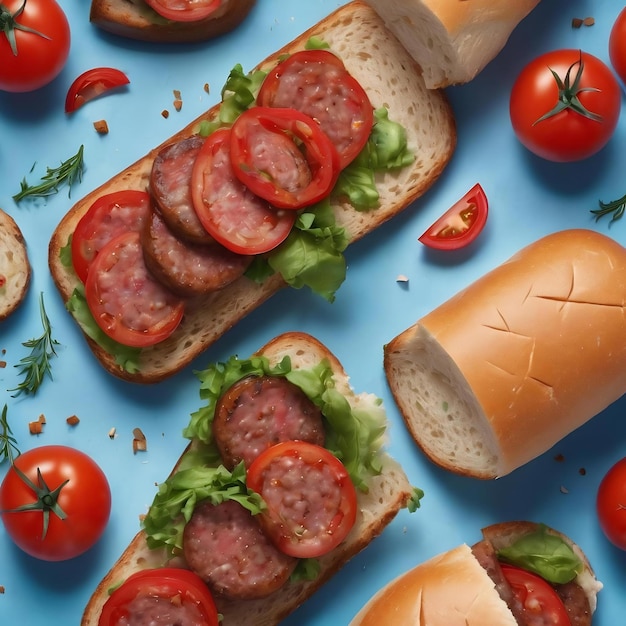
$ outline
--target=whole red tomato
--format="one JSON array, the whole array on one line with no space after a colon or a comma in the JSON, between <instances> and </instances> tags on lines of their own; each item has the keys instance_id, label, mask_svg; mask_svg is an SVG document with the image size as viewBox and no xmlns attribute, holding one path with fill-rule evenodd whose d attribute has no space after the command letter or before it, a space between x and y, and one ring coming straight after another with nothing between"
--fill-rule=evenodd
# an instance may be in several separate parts
<instances>
[{"instance_id":1,"label":"whole red tomato","mask_svg":"<svg viewBox=\"0 0 626 626\"><path fill-rule=\"evenodd\" d=\"M612 28L609 40L609 55L612 65L624 84L626 85L626 6L619 14Z\"/></svg>"},{"instance_id":2,"label":"whole red tomato","mask_svg":"<svg viewBox=\"0 0 626 626\"><path fill-rule=\"evenodd\" d=\"M620 86L612 72L600 59L587 53L572 49L560 49L543 54L529 63L522 71L514 83L510 98L510 115L513 128L520 142L532 152L545 159L558 162L577 161L591 156L604 147L614 133L619 118L621 103Z\"/></svg>"},{"instance_id":3,"label":"whole red tomato","mask_svg":"<svg viewBox=\"0 0 626 626\"><path fill-rule=\"evenodd\" d=\"M8 471L0 487L0 515L9 536L24 551L34 557L49 561L60 561L75 557L83 553L96 543L101 536L108 522L111 506L111 493L107 479L100 467L86 454L73 448L59 445L50 445L32 449L17 457Z\"/></svg>"},{"instance_id":4,"label":"whole red tomato","mask_svg":"<svg viewBox=\"0 0 626 626\"><path fill-rule=\"evenodd\" d=\"M610 468L600 483L597 495L596 504L597 513L600 525L607 538L616 546L622 550L626 550L626 458L622 458Z\"/></svg>"},{"instance_id":5,"label":"whole red tomato","mask_svg":"<svg viewBox=\"0 0 626 626\"><path fill-rule=\"evenodd\" d=\"M51 82L62 70L68 57L70 48L70 29L68 21L61 7L53 0L2 0L0 7L0 23L3 31L0 35L0 90L12 92L25 92L37 89Z\"/></svg>"}]
</instances>

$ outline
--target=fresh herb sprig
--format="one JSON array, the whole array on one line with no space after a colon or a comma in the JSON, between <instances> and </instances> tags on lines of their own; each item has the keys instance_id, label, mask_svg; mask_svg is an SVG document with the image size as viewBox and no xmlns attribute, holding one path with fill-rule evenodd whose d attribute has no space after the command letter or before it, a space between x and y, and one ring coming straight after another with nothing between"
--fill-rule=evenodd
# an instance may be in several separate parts
<instances>
[{"instance_id":1,"label":"fresh herb sprig","mask_svg":"<svg viewBox=\"0 0 626 626\"><path fill-rule=\"evenodd\" d=\"M55 346L60 345L52 336L52 328L44 307L43 292L40 296L40 311L43 330L43 334L39 337L23 342L23 346L31 349L30 354L22 359L15 367L20 368L20 375L24 376L23 381L15 388L8 391L15 391L14 397L24 394L35 394L43 382L46 373L52 379L50 359L56 355Z\"/></svg>"},{"instance_id":2,"label":"fresh herb sprig","mask_svg":"<svg viewBox=\"0 0 626 626\"><path fill-rule=\"evenodd\" d=\"M7 406L5 403L0 418L0 464L7 460L12 463L14 458L20 455L20 451L17 445L17 441L13 435L10 427L8 423L7 412Z\"/></svg>"},{"instance_id":3,"label":"fresh herb sprig","mask_svg":"<svg viewBox=\"0 0 626 626\"><path fill-rule=\"evenodd\" d=\"M46 197L54 194L58 192L60 186L65 183L69 186L68 196L71 192L72 185L82 180L82 176L84 169L84 147L82 144L76 154L61 163L59 167L55 168L48 167L46 173L37 185L30 185L25 178L20 182L21 188L20 192L14 195L13 198L17 203L25 197Z\"/></svg>"},{"instance_id":4,"label":"fresh herb sprig","mask_svg":"<svg viewBox=\"0 0 626 626\"><path fill-rule=\"evenodd\" d=\"M604 216L611 215L611 219L609 225L614 222L622 218L622 217L626 211L626 194L620 198L606 203L600 200L599 203L599 209L591 210L591 213L595 215L597 221Z\"/></svg>"}]
</instances>

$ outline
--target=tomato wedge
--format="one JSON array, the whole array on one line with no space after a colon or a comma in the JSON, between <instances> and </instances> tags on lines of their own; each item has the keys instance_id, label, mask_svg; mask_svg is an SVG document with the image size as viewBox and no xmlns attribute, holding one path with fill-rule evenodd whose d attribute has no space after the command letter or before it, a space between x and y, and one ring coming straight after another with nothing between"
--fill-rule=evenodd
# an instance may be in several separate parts
<instances>
[{"instance_id":1,"label":"tomato wedge","mask_svg":"<svg viewBox=\"0 0 626 626\"><path fill-rule=\"evenodd\" d=\"M116 626L133 623L133 615L141 615L147 623L190 624L201 624L205 626L218 626L219 622L217 610L212 596L207 586L195 573L181 568L166 567L140 571L128 577L122 585L114 590L104 605L97 626Z\"/></svg>"},{"instance_id":2,"label":"tomato wedge","mask_svg":"<svg viewBox=\"0 0 626 626\"><path fill-rule=\"evenodd\" d=\"M233 172L230 156L230 129L222 128L209 135L196 157L192 172L192 198L194 210L206 231L217 241L228 249L239 254L250 255L268 252L284 241L291 231L297 216L295 211L285 211L274 208L265 200L257 196L238 180Z\"/></svg>"},{"instance_id":3,"label":"tomato wedge","mask_svg":"<svg viewBox=\"0 0 626 626\"><path fill-rule=\"evenodd\" d=\"M247 473L247 485L262 496L268 507L258 515L262 528L280 550L289 555L301 558L314 558L324 555L339 545L346 537L355 523L357 506L356 490L345 467L333 454L323 447L303 441L286 441L267 448L252 462Z\"/></svg>"},{"instance_id":4,"label":"tomato wedge","mask_svg":"<svg viewBox=\"0 0 626 626\"><path fill-rule=\"evenodd\" d=\"M80 75L74 80L67 93L65 103L65 112L69 113L73 112L89 101L113 89L129 84L130 81L126 74L117 69L108 67L98 67L86 71Z\"/></svg>"},{"instance_id":5,"label":"tomato wedge","mask_svg":"<svg viewBox=\"0 0 626 626\"><path fill-rule=\"evenodd\" d=\"M333 144L314 119L296 110L289 108L252 107L241 114L232 126L230 147L231 163L235 176L255 194L266 200L276 207L286 209L299 209L315 203L329 195L340 173L339 156Z\"/></svg>"},{"instance_id":6,"label":"tomato wedge","mask_svg":"<svg viewBox=\"0 0 626 626\"><path fill-rule=\"evenodd\" d=\"M78 223L72 236L71 247L73 265L77 275L84 284L86 280L89 267L99 251L104 245L117 236L129 231L141 231L150 214L151 198L147 191L125 190L100 196L91 206Z\"/></svg>"},{"instance_id":7,"label":"tomato wedge","mask_svg":"<svg viewBox=\"0 0 626 626\"><path fill-rule=\"evenodd\" d=\"M145 347L161 342L174 332L182 319L184 311L184 301L174 295L149 275L144 262L139 233L130 231L114 238L101 249L91 265L85 285L85 294L88 306L98 326L111 338L124 345L134 347Z\"/></svg>"},{"instance_id":8,"label":"tomato wedge","mask_svg":"<svg viewBox=\"0 0 626 626\"><path fill-rule=\"evenodd\" d=\"M562 601L552 586L542 578L521 568L506 564L501 564L502 571L514 594L528 613L535 616L543 616L545 626L572 626L566 609Z\"/></svg>"},{"instance_id":9,"label":"tomato wedge","mask_svg":"<svg viewBox=\"0 0 626 626\"><path fill-rule=\"evenodd\" d=\"M150 7L161 16L174 21L185 22L189 22L201 20L208 17L219 9L222 4L222 0L145 0Z\"/></svg>"},{"instance_id":10,"label":"tomato wedge","mask_svg":"<svg viewBox=\"0 0 626 626\"><path fill-rule=\"evenodd\" d=\"M475 240L483 229L488 218L488 202L487 197L481 185L477 183L441 217L433 224L419 237L419 241L431 248L442 250L455 250L466 246Z\"/></svg>"}]
</instances>

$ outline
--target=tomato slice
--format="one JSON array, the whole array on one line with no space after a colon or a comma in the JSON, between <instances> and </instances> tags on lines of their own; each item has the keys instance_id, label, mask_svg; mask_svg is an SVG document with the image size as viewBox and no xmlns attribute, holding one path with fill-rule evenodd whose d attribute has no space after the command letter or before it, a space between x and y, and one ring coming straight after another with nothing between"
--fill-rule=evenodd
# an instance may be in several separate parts
<instances>
[{"instance_id":1,"label":"tomato slice","mask_svg":"<svg viewBox=\"0 0 626 626\"><path fill-rule=\"evenodd\" d=\"M174 295L149 275L144 263L139 232L127 232L113 239L102 248L91 265L85 285L85 294L88 306L98 326L111 338L124 345L134 347L145 347L161 342L174 332L182 319L184 311L184 301Z\"/></svg>"},{"instance_id":2,"label":"tomato slice","mask_svg":"<svg viewBox=\"0 0 626 626\"><path fill-rule=\"evenodd\" d=\"M481 185L477 183L441 217L433 224L419 237L419 241L431 248L442 250L455 250L466 246L475 240L483 229L488 218L488 202L487 197Z\"/></svg>"},{"instance_id":3,"label":"tomato slice","mask_svg":"<svg viewBox=\"0 0 626 626\"><path fill-rule=\"evenodd\" d=\"M121 234L130 231L140 231L150 215L151 200L148 191L124 190L103 195L97 199L79 221L72 236L71 248L73 265L77 275L84 284L86 280L89 267L100 249L112 239Z\"/></svg>"},{"instance_id":4,"label":"tomato slice","mask_svg":"<svg viewBox=\"0 0 626 626\"><path fill-rule=\"evenodd\" d=\"M268 507L258 515L263 529L277 547L286 554L301 558L314 558L324 555L339 545L346 537L355 523L357 504L356 490L343 464L328 450L318 445L303 441L286 441L267 448L252 462L247 473L247 485L262 496Z\"/></svg>"},{"instance_id":5,"label":"tomato slice","mask_svg":"<svg viewBox=\"0 0 626 626\"><path fill-rule=\"evenodd\" d=\"M108 67L98 67L86 71L77 77L70 87L67 93L65 103L65 112L70 113L76 110L89 101L113 89L129 84L129 78L121 71L117 69Z\"/></svg>"},{"instance_id":6,"label":"tomato slice","mask_svg":"<svg viewBox=\"0 0 626 626\"><path fill-rule=\"evenodd\" d=\"M502 571L514 594L528 613L537 616L541 615L544 619L543 623L550 626L572 626L566 609L562 601L552 586L539 576L518 567L506 564L501 564Z\"/></svg>"},{"instance_id":7,"label":"tomato slice","mask_svg":"<svg viewBox=\"0 0 626 626\"><path fill-rule=\"evenodd\" d=\"M246 255L260 254L271 250L284 241L291 231L297 215L294 211L285 211L274 208L265 200L257 196L238 180L233 171L230 156L230 129L222 128L209 135L197 156L192 171L192 196L193 206L200 221L205 229L214 239L233 252Z\"/></svg>"},{"instance_id":8,"label":"tomato slice","mask_svg":"<svg viewBox=\"0 0 626 626\"><path fill-rule=\"evenodd\" d=\"M146 0L146 3L156 12L163 17L174 21L185 22L189 22L201 20L206 18L219 9L222 4L222 0Z\"/></svg>"},{"instance_id":9,"label":"tomato slice","mask_svg":"<svg viewBox=\"0 0 626 626\"><path fill-rule=\"evenodd\" d=\"M301 50L287 57L268 73L262 84L257 97L257 105L280 108L292 107L316 120L335 146L339 154L341 169L345 168L359 153L367 143L374 121L373 108L365 91L355 78L348 72L340 58L328 50Z\"/></svg>"},{"instance_id":10,"label":"tomato slice","mask_svg":"<svg viewBox=\"0 0 626 626\"><path fill-rule=\"evenodd\" d=\"M117 626L121 624L136 623L131 619L134 614L141 615L146 619L145 623L198 624L205 626L219 626L218 613L211 593L200 577L191 571L179 568L166 567L140 571L129 576L121 586L114 590L104 605L97 626Z\"/></svg>"}]
</instances>

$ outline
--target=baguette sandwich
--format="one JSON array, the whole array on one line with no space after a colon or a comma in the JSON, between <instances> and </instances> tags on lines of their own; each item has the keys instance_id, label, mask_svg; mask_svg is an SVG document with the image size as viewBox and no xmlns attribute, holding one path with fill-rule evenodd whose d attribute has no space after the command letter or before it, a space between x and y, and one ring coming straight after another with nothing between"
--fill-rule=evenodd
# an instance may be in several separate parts
<instances>
[{"instance_id":1,"label":"baguette sandwich","mask_svg":"<svg viewBox=\"0 0 626 626\"><path fill-rule=\"evenodd\" d=\"M562 533L541 524L514 521L496 524L483 529L483 539L471 547L464 544L436 556L401 575L384 587L368 602L351 622L351 626L370 626L389 623L389 616L393 616L393 623L427 626L528 626L543 624L590 626L597 602L597 594L602 588L581 548Z\"/></svg>"},{"instance_id":2,"label":"baguette sandwich","mask_svg":"<svg viewBox=\"0 0 626 626\"><path fill-rule=\"evenodd\" d=\"M257 0L223 0L216 2L196 3L196 6L207 6L208 15L198 18L191 19L185 15L189 16L194 5L192 2L168 2L164 0L153 0L149 3L144 0L91 0L90 22L103 30L119 36L145 41L163 43L177 43L202 41L225 34L236 28L247 16ZM183 14L179 17L175 16L177 12Z\"/></svg>"},{"instance_id":3,"label":"baguette sandwich","mask_svg":"<svg viewBox=\"0 0 626 626\"><path fill-rule=\"evenodd\" d=\"M27 293L31 277L31 268L27 253L26 243L19 227L12 217L0 209L0 321L6 319L23 301Z\"/></svg>"},{"instance_id":4,"label":"baguette sandwich","mask_svg":"<svg viewBox=\"0 0 626 626\"><path fill-rule=\"evenodd\" d=\"M610 237L585 229L572 229L554 233L537 240L432 311L390 341L384 348L384 367L392 394L415 441L430 459L445 469L477 478L488 479L504 476L543 453L626 393L626 249Z\"/></svg>"},{"instance_id":5,"label":"baguette sandwich","mask_svg":"<svg viewBox=\"0 0 626 626\"><path fill-rule=\"evenodd\" d=\"M443 92L426 89L417 65L369 5L357 0L346 4L266 60L255 71L245 76L234 70L223 92L232 96L77 202L56 227L49 244L49 265L56 287L81 327L94 354L106 370L122 379L142 383L156 383L182 369L241 319L287 284L299 288L305 284L331 301L346 271L342 250L405 209L436 181L452 156L456 142L456 128L451 108ZM223 121L243 98L233 98L228 84L251 84L250 93L262 92L273 99L275 84L266 90L267 80L279 80L288 70L281 71L296 55L325 54L332 69L311 79L316 88L321 77L342 75L350 86L346 99L363 93L357 107L368 119L351 121L341 156L319 157L310 190L319 179L338 180L328 195L298 211L281 210L281 221L288 213L298 217L285 242L269 252L243 256L253 262L245 272L240 260L221 260L231 278L214 290L184 299L184 304L172 305L172 317L179 326L164 339L139 350L126 351L108 341L78 307L82 283L64 252L84 217L104 198L129 190L148 193L153 204L158 185L154 183L154 170L164 170L165 154L171 155L166 165L183 160L179 153L189 154L203 141L204 151L218 141L219 133L240 127L253 116L276 117L266 106L252 106L234 120ZM343 156L355 148L350 142L368 127L372 125L364 147L343 170ZM231 217L231 230L236 238L245 231L245 218ZM294 133L306 126L310 135L320 134L312 114L308 127L299 116ZM261 233L274 221L276 212L263 218L251 231ZM161 259L173 256L172 247L190 249L186 242L177 241L159 255ZM221 183L216 183L214 207L228 196ZM295 116L289 105L275 105L286 107L278 124L290 124L285 116ZM205 200L193 198L194 214L203 213ZM237 162L239 177L257 171ZM253 81L275 66L259 89ZM160 264L162 274L176 268L174 261ZM263 174L251 182L262 188L269 178ZM186 271L189 281L196 281L198 272ZM183 219L177 217L168 229L178 228ZM204 130L222 125L217 131L201 136ZM320 47L317 51L304 50L308 43ZM344 116L331 114L333 124ZM199 167L197 158L193 165L194 177ZM330 168L340 158L339 168ZM190 194L200 187L192 184ZM320 114L329 115L327 107ZM186 232L183 239L192 241Z\"/></svg>"},{"instance_id":6,"label":"baguette sandwich","mask_svg":"<svg viewBox=\"0 0 626 626\"><path fill-rule=\"evenodd\" d=\"M299 606L352 557L368 545L392 520L401 509L419 503L420 494L412 489L401 467L384 450L385 412L378 398L368 393L355 394L338 359L312 336L294 332L277 336L248 360L231 359L201 372L201 395L208 405L194 414L184 435L192 440L172 474L160 488L139 532L96 589L84 612L81 626L112 626L117 623L110 615L132 614L131 598L122 584L122 600L117 592L109 593L131 576L165 567L194 570L207 584L225 626L252 624L266 626L276 624ZM334 514L332 488L325 486L325 474L320 474L301 496L309 507L294 541L268 534L279 548L258 545L262 540L247 541L248 535L228 515L228 523L207 521L226 506L236 507L253 524L265 514L242 481L252 482L255 465L284 445L322 446L339 454L356 490L355 519L346 537L335 547L307 559L314 541L328 542L334 533L309 527L307 520L317 508L309 502L315 492L325 492L323 509L329 507L336 533L350 516L341 503L341 514ZM239 479L227 478L215 494L210 489L218 480L204 480L220 461L226 464ZM283 502L296 495L300 478L290 485ZM302 573L313 564L317 574L294 577L294 572ZM215 445L220 452L218 459L205 463ZM254 429L239 421L253 414ZM294 387L306 394L306 400L295 400ZM294 514L288 511L280 517L284 523ZM258 514L253 517L239 502ZM290 483L283 473L280 484ZM323 423L319 429L318 409ZM243 478L240 472L241 464L245 466ZM311 401L317 408L306 408Z\"/></svg>"},{"instance_id":7,"label":"baguette sandwich","mask_svg":"<svg viewBox=\"0 0 626 626\"><path fill-rule=\"evenodd\" d=\"M515 27L537 6L540 0L366 0L381 15L390 31L394 33L422 68L426 86L433 89L470 82L501 51Z\"/></svg>"}]
</instances>

